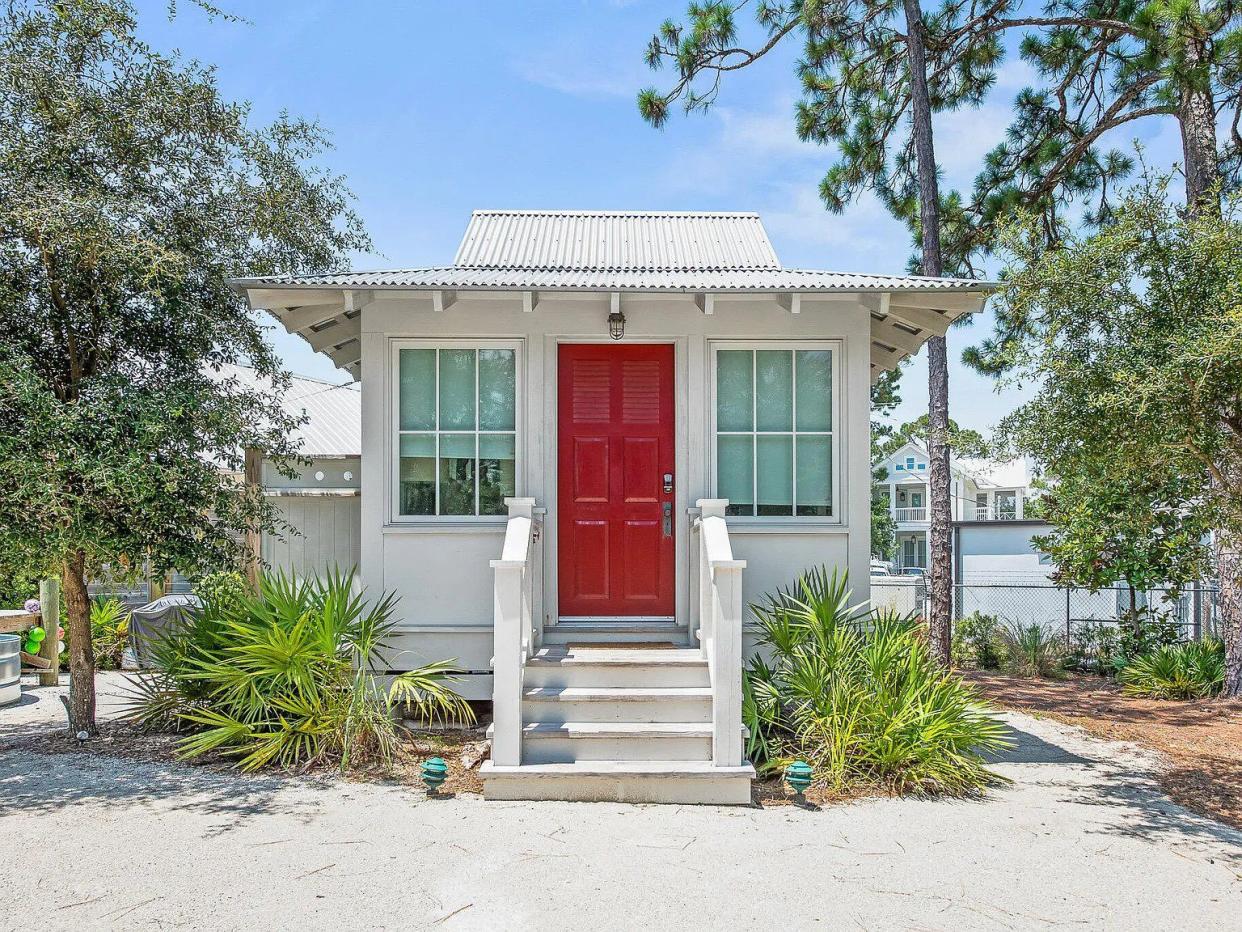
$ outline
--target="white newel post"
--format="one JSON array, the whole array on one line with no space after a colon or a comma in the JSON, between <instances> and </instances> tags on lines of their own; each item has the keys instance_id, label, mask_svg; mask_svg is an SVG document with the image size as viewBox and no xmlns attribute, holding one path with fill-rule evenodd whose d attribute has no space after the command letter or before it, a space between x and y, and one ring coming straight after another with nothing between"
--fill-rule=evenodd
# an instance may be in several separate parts
<instances>
[{"instance_id":1,"label":"white newel post","mask_svg":"<svg viewBox=\"0 0 1242 932\"><path fill-rule=\"evenodd\" d=\"M701 644L709 662L713 694L713 763L719 767L739 767L743 763L742 722L742 675L743 573L746 561L733 559L725 519L727 499L704 499L697 502L702 514L700 525L700 546L702 551L700 596L701 624L706 634Z\"/></svg>"},{"instance_id":2,"label":"white newel post","mask_svg":"<svg viewBox=\"0 0 1242 932\"><path fill-rule=\"evenodd\" d=\"M529 644L531 615L527 595L527 570L532 527L534 500L529 498L506 498L509 514L502 559L490 561L494 574L493 728L491 758L498 766L516 766L521 764L521 707L523 670L526 649Z\"/></svg>"}]
</instances>

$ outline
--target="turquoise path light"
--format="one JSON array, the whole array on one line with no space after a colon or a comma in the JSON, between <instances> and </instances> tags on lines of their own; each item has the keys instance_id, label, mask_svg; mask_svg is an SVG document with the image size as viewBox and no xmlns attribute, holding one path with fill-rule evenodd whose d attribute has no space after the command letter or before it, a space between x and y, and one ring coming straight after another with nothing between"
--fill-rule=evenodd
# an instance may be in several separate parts
<instances>
[{"instance_id":1,"label":"turquoise path light","mask_svg":"<svg viewBox=\"0 0 1242 932\"><path fill-rule=\"evenodd\" d=\"M789 765L785 772L785 780L798 796L802 796L812 783L813 771L810 765L800 760Z\"/></svg>"},{"instance_id":2,"label":"turquoise path light","mask_svg":"<svg viewBox=\"0 0 1242 932\"><path fill-rule=\"evenodd\" d=\"M446 779L448 768L443 759L439 757L434 757L424 762L421 766L421 777L428 789L428 792L433 793L437 792Z\"/></svg>"}]
</instances>

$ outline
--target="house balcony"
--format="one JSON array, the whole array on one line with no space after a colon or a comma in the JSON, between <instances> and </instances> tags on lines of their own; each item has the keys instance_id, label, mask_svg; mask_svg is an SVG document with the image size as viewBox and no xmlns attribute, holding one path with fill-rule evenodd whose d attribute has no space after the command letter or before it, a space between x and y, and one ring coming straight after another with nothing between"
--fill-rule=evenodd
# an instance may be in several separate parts
<instances>
[{"instance_id":1,"label":"house balcony","mask_svg":"<svg viewBox=\"0 0 1242 932\"><path fill-rule=\"evenodd\" d=\"M1018 508L1014 505L993 507L976 506L973 511L973 521L1014 521L1020 518Z\"/></svg>"},{"instance_id":2,"label":"house balcony","mask_svg":"<svg viewBox=\"0 0 1242 932\"><path fill-rule=\"evenodd\" d=\"M928 521L928 509L924 506L918 507L898 507L891 510L895 521L900 524L905 523L919 523Z\"/></svg>"}]
</instances>

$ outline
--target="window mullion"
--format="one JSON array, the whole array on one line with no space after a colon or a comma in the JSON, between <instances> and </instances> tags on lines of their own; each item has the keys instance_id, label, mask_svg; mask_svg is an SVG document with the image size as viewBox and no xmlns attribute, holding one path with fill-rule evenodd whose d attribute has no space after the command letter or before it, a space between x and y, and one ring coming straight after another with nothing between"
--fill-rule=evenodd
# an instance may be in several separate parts
<instances>
[{"instance_id":1,"label":"window mullion","mask_svg":"<svg viewBox=\"0 0 1242 932\"><path fill-rule=\"evenodd\" d=\"M797 354L796 350L791 350L791 456L792 470L791 493L791 515L797 518L797 503L798 499L797 488L797 430Z\"/></svg>"},{"instance_id":2,"label":"window mullion","mask_svg":"<svg viewBox=\"0 0 1242 932\"><path fill-rule=\"evenodd\" d=\"M440 358L441 350L437 348L435 352L435 388L433 425L435 429L434 434L434 453L433 468L435 488L435 501L434 512L435 516L440 516L441 512L440 494L440 427L439 416L440 394Z\"/></svg>"},{"instance_id":3,"label":"window mullion","mask_svg":"<svg viewBox=\"0 0 1242 932\"><path fill-rule=\"evenodd\" d=\"M481 428L479 395L481 354L477 348L474 352L474 372L475 376L474 395L474 418L475 422L474 445L474 463L475 467L474 484L474 515L478 516L480 512L480 496L481 472L479 454L479 432Z\"/></svg>"},{"instance_id":4,"label":"window mullion","mask_svg":"<svg viewBox=\"0 0 1242 932\"><path fill-rule=\"evenodd\" d=\"M758 433L757 414L759 389L757 377L757 351L752 350L752 449L752 516L758 516L758 470L757 455L759 438Z\"/></svg>"}]
</instances>

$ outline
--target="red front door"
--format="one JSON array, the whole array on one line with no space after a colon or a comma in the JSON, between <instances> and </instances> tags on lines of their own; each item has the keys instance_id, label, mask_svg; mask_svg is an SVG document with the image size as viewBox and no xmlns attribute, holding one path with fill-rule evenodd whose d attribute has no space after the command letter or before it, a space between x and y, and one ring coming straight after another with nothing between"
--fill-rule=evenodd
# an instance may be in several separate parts
<instances>
[{"instance_id":1,"label":"red front door","mask_svg":"<svg viewBox=\"0 0 1242 932\"><path fill-rule=\"evenodd\" d=\"M674 460L674 349L672 345L560 345L558 361L558 542L559 612L561 616L674 616L674 525L672 512Z\"/></svg>"}]
</instances>

